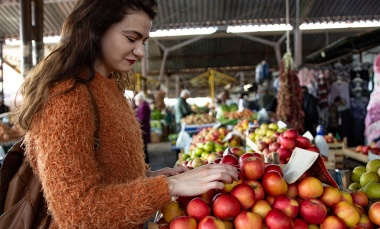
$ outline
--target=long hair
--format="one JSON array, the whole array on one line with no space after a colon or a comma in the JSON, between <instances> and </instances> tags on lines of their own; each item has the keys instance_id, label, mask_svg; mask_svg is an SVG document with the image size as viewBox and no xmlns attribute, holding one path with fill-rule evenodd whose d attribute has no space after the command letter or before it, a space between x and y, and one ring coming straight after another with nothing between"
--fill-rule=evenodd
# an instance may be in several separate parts
<instances>
[{"instance_id":1,"label":"long hair","mask_svg":"<svg viewBox=\"0 0 380 229\"><path fill-rule=\"evenodd\" d=\"M17 106L13 113L13 118L24 130L28 130L35 114L42 110L48 99L49 90L54 84L67 80L71 80L74 82L73 87L66 92L73 90L77 83L83 83L91 81L95 75L94 62L101 54L100 39L110 27L110 26L123 20L126 15L138 11L145 12L152 20L156 17L157 0L79 0L71 13L64 22L61 33L61 39L53 51L29 72L18 93L22 95L23 101L21 105ZM117 75L121 75L126 73L112 73Z\"/></svg>"}]
</instances>

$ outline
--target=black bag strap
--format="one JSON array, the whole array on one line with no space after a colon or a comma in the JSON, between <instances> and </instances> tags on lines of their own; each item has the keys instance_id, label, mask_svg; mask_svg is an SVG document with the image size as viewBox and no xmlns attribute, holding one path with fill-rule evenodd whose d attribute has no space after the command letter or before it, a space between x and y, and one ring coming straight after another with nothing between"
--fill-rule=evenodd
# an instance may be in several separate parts
<instances>
[{"instance_id":1,"label":"black bag strap","mask_svg":"<svg viewBox=\"0 0 380 229\"><path fill-rule=\"evenodd\" d=\"M96 150L98 150L100 146L99 132L100 128L100 119L99 110L94 96L92 91L87 84L84 84L90 96L90 98L92 106L95 116L95 126L94 141L95 139L94 148Z\"/></svg>"}]
</instances>

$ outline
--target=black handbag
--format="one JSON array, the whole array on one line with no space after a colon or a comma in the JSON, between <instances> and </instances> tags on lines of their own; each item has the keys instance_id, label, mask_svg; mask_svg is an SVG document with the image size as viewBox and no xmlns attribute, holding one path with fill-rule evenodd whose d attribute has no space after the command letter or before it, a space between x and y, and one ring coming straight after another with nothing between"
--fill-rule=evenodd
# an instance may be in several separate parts
<instances>
[{"instance_id":1,"label":"black handbag","mask_svg":"<svg viewBox=\"0 0 380 229\"><path fill-rule=\"evenodd\" d=\"M48 212L46 202L44 198L41 183L39 179L34 173L29 163L26 159L24 150L22 146L23 138L11 147L5 157L0 173L0 228L8 229L32 229L30 228L42 229L49 228L51 220L51 216ZM100 143L98 136L99 128L99 114L97 105L92 92L86 84L91 100L91 104L95 114L96 130L94 136L94 147L96 151L99 147Z\"/></svg>"}]
</instances>

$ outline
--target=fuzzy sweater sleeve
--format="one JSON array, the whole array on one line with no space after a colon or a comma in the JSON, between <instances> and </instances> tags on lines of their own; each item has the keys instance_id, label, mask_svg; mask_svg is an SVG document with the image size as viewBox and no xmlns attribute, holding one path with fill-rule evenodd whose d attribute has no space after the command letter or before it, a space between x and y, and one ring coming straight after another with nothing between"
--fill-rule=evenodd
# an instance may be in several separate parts
<instances>
[{"instance_id":1,"label":"fuzzy sweater sleeve","mask_svg":"<svg viewBox=\"0 0 380 229\"><path fill-rule=\"evenodd\" d=\"M27 153L32 166L41 180L46 200L53 217L53 222L61 228L138 228L153 215L155 211L170 202L170 197L168 193L168 185L165 177L147 178L143 175L122 182L110 179L104 182L99 165L100 154L112 156L112 149L107 150L101 147L96 153L93 148L95 123L88 94L83 85L79 85L73 91L63 95L52 97L40 115L34 118L31 128L27 134L25 140Z\"/></svg>"}]
</instances>

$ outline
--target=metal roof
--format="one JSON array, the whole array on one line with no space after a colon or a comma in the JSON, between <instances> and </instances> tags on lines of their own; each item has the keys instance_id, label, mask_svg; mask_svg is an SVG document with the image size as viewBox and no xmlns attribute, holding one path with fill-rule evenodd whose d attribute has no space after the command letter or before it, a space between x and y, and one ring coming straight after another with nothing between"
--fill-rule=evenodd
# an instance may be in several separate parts
<instances>
[{"instance_id":1,"label":"metal roof","mask_svg":"<svg viewBox=\"0 0 380 229\"><path fill-rule=\"evenodd\" d=\"M159 4L158 13L153 25L152 31L159 29L165 29L206 26L217 26L221 28L229 25L285 23L286 0L158 0ZM196 76L210 68L232 75L236 74L239 70L245 71L247 78L253 77L255 66L265 58L271 67L277 66L274 49L272 47L221 31L169 53L165 71L167 75L180 74L185 80ZM299 0L300 22L344 21L380 19L380 0ZM367 32L377 28L315 31L303 31L302 50L303 58L319 50L340 39L362 32ZM45 36L59 35L62 23L73 8L77 0L44 0L44 32ZM19 0L0 0L0 38L19 38ZM164 51L158 47L157 42L148 41L148 74L154 76L159 75ZM171 47L186 41L192 37L173 37L171 38L156 38L156 41L165 47ZM249 34L273 42L277 41L285 34L281 32L262 32ZM289 8L290 22L294 24L296 17L296 6L297 0L289 0ZM286 50L286 45L283 41L280 46L282 55ZM294 46L293 36L291 36L291 46ZM11 47L5 47L5 51ZM135 69L139 70L139 64ZM8 53L8 57L13 55Z\"/></svg>"}]
</instances>

